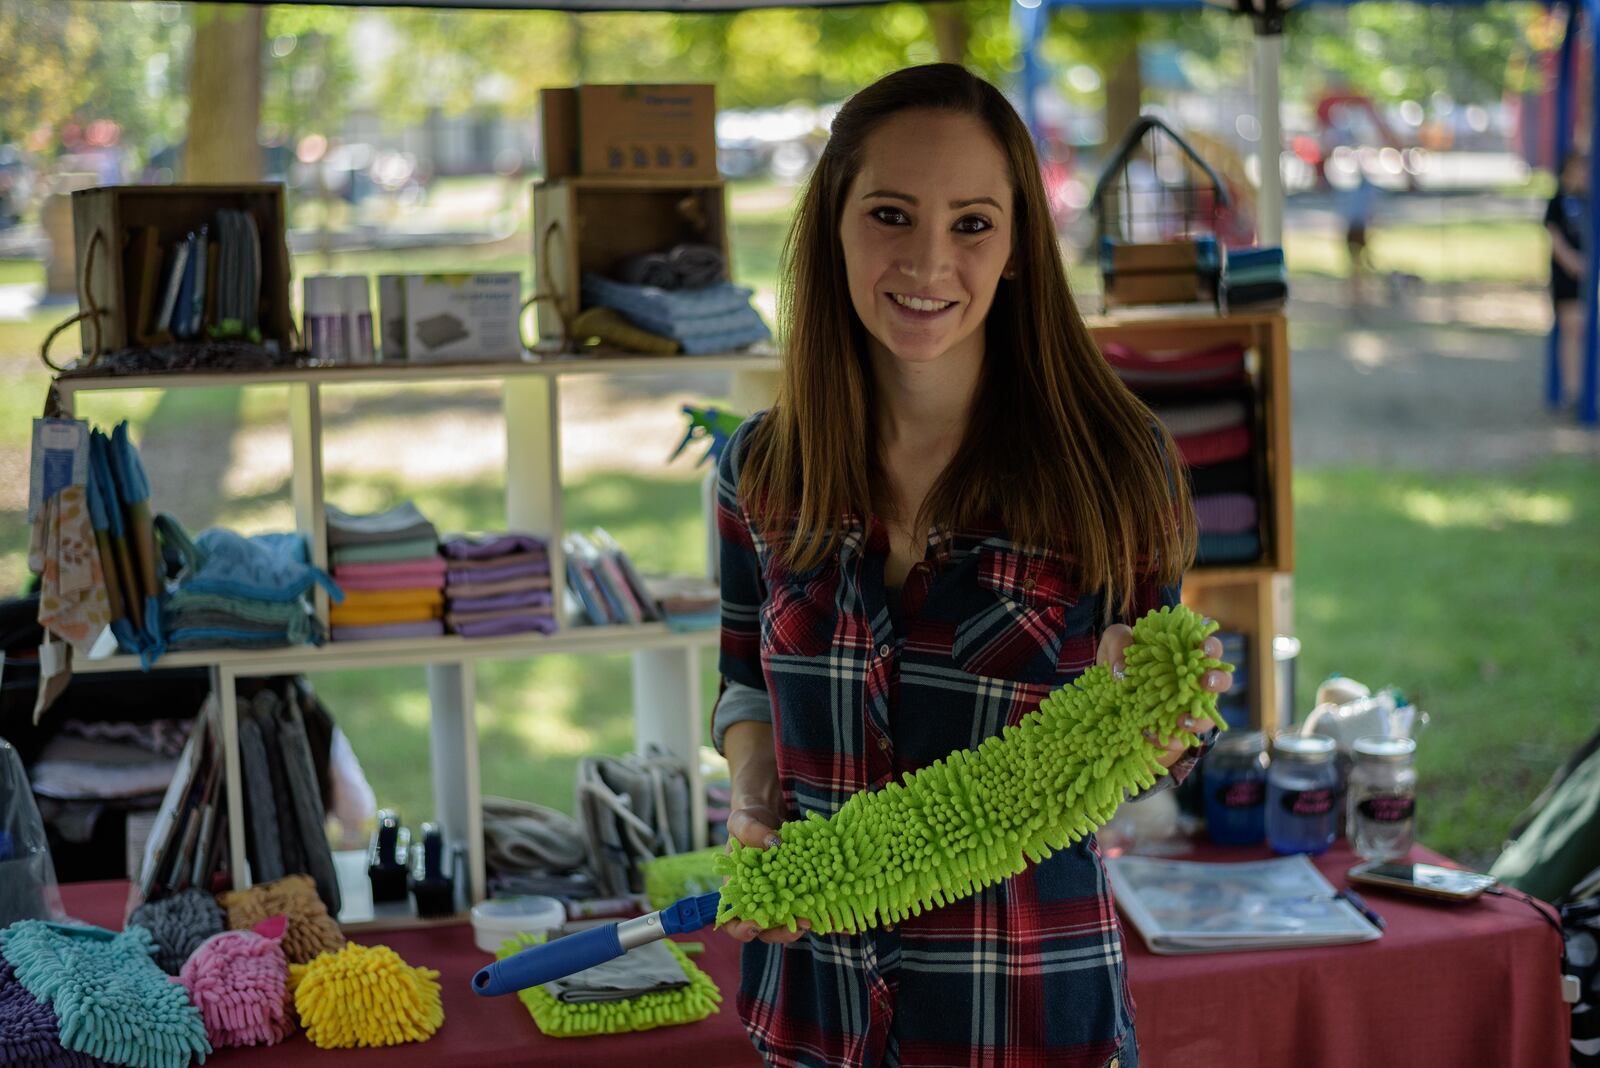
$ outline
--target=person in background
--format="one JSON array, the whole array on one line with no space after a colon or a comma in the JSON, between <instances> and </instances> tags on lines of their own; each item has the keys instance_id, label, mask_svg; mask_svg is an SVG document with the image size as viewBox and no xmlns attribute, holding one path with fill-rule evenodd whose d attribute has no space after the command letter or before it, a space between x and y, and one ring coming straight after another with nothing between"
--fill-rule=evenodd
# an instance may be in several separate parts
<instances>
[{"instance_id":1,"label":"person in background","mask_svg":"<svg viewBox=\"0 0 1600 1068\"><path fill-rule=\"evenodd\" d=\"M1368 246L1369 228L1375 212L1379 190L1367 177L1364 166L1358 164L1355 184L1338 192L1337 202L1346 227L1346 240L1349 257L1349 305L1356 308L1363 303L1363 282L1365 274L1371 267L1371 258Z\"/></svg>"},{"instance_id":2,"label":"person in background","mask_svg":"<svg viewBox=\"0 0 1600 1068\"><path fill-rule=\"evenodd\" d=\"M1581 281L1586 273L1585 234L1588 209L1588 168L1585 156L1570 152L1562 161L1558 174L1558 188L1546 207L1544 223L1551 240L1550 288L1558 333L1562 395L1567 402L1575 404L1581 389L1580 356L1584 335L1584 304L1581 298Z\"/></svg>"}]
</instances>

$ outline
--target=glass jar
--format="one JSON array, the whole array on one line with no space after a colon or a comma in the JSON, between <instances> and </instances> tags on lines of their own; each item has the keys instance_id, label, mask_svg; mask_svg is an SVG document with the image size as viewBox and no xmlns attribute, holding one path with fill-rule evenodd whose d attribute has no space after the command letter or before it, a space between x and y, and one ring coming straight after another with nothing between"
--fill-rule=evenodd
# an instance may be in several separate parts
<instances>
[{"instance_id":1,"label":"glass jar","mask_svg":"<svg viewBox=\"0 0 1600 1068\"><path fill-rule=\"evenodd\" d=\"M1415 741L1409 738L1361 737L1353 742L1354 762L1347 789L1347 831L1354 851L1364 859L1377 861L1398 859L1406 855L1413 844L1416 777L1414 765Z\"/></svg>"},{"instance_id":2,"label":"glass jar","mask_svg":"<svg viewBox=\"0 0 1600 1068\"><path fill-rule=\"evenodd\" d=\"M1275 735L1268 779L1265 830L1268 843L1275 852L1286 854L1302 853L1315 855L1323 852L1334 842L1339 781L1333 739L1285 731Z\"/></svg>"},{"instance_id":3,"label":"glass jar","mask_svg":"<svg viewBox=\"0 0 1600 1068\"><path fill-rule=\"evenodd\" d=\"M1260 731L1232 730L1221 735L1203 762L1204 815L1209 836L1214 844L1232 846L1253 845L1262 841L1265 834L1265 802L1269 763L1264 732Z\"/></svg>"}]
</instances>

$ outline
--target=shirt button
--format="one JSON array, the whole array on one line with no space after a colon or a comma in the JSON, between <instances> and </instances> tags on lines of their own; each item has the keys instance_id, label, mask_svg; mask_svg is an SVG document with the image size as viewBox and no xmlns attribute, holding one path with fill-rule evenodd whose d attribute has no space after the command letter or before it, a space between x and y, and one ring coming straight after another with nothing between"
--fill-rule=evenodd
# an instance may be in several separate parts
<instances>
[{"instance_id":1,"label":"shirt button","mask_svg":"<svg viewBox=\"0 0 1600 1068\"><path fill-rule=\"evenodd\" d=\"M887 658L891 652L891 648L889 644L885 643L879 645L878 652L880 657Z\"/></svg>"},{"instance_id":2,"label":"shirt button","mask_svg":"<svg viewBox=\"0 0 1600 1068\"><path fill-rule=\"evenodd\" d=\"M1035 579L1029 578L1022 583L1022 589L1026 592L1031 592L1035 587Z\"/></svg>"},{"instance_id":3,"label":"shirt button","mask_svg":"<svg viewBox=\"0 0 1600 1068\"><path fill-rule=\"evenodd\" d=\"M890 740L885 736L880 736L878 739L878 745L881 750L887 751L890 747Z\"/></svg>"}]
</instances>

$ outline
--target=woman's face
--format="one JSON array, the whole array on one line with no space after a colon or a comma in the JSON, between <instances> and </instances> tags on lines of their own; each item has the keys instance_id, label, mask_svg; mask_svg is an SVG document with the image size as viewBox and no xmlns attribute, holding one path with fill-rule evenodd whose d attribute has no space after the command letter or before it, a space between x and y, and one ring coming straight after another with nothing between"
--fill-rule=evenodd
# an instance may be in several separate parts
<instances>
[{"instance_id":1,"label":"woman's face","mask_svg":"<svg viewBox=\"0 0 1600 1068\"><path fill-rule=\"evenodd\" d=\"M895 359L913 365L947 358L981 357L986 316L1013 246L1013 203L1011 172L999 146L980 120L966 114L912 109L885 120L865 141L861 167L847 193L839 229L852 304L870 337Z\"/></svg>"}]
</instances>

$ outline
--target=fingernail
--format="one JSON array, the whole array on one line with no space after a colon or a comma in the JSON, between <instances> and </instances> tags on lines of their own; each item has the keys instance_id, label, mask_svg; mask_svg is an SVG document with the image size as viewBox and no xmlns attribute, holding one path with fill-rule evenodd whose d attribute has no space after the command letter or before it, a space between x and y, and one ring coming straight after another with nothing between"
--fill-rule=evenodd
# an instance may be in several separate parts
<instances>
[{"instance_id":1,"label":"fingernail","mask_svg":"<svg viewBox=\"0 0 1600 1068\"><path fill-rule=\"evenodd\" d=\"M1121 682L1125 677L1125 666L1118 664L1112 664L1111 671L1114 679Z\"/></svg>"},{"instance_id":2,"label":"fingernail","mask_svg":"<svg viewBox=\"0 0 1600 1068\"><path fill-rule=\"evenodd\" d=\"M774 848L780 845L780 839L776 833L769 833L764 840L764 846L768 848Z\"/></svg>"},{"instance_id":3,"label":"fingernail","mask_svg":"<svg viewBox=\"0 0 1600 1068\"><path fill-rule=\"evenodd\" d=\"M810 921L802 918L797 920L797 926L802 930L808 931L812 929L812 925Z\"/></svg>"},{"instance_id":4,"label":"fingernail","mask_svg":"<svg viewBox=\"0 0 1600 1068\"><path fill-rule=\"evenodd\" d=\"M1209 688L1215 688L1222 685L1223 679L1222 673L1214 670L1207 673L1205 680L1205 686Z\"/></svg>"}]
</instances>

